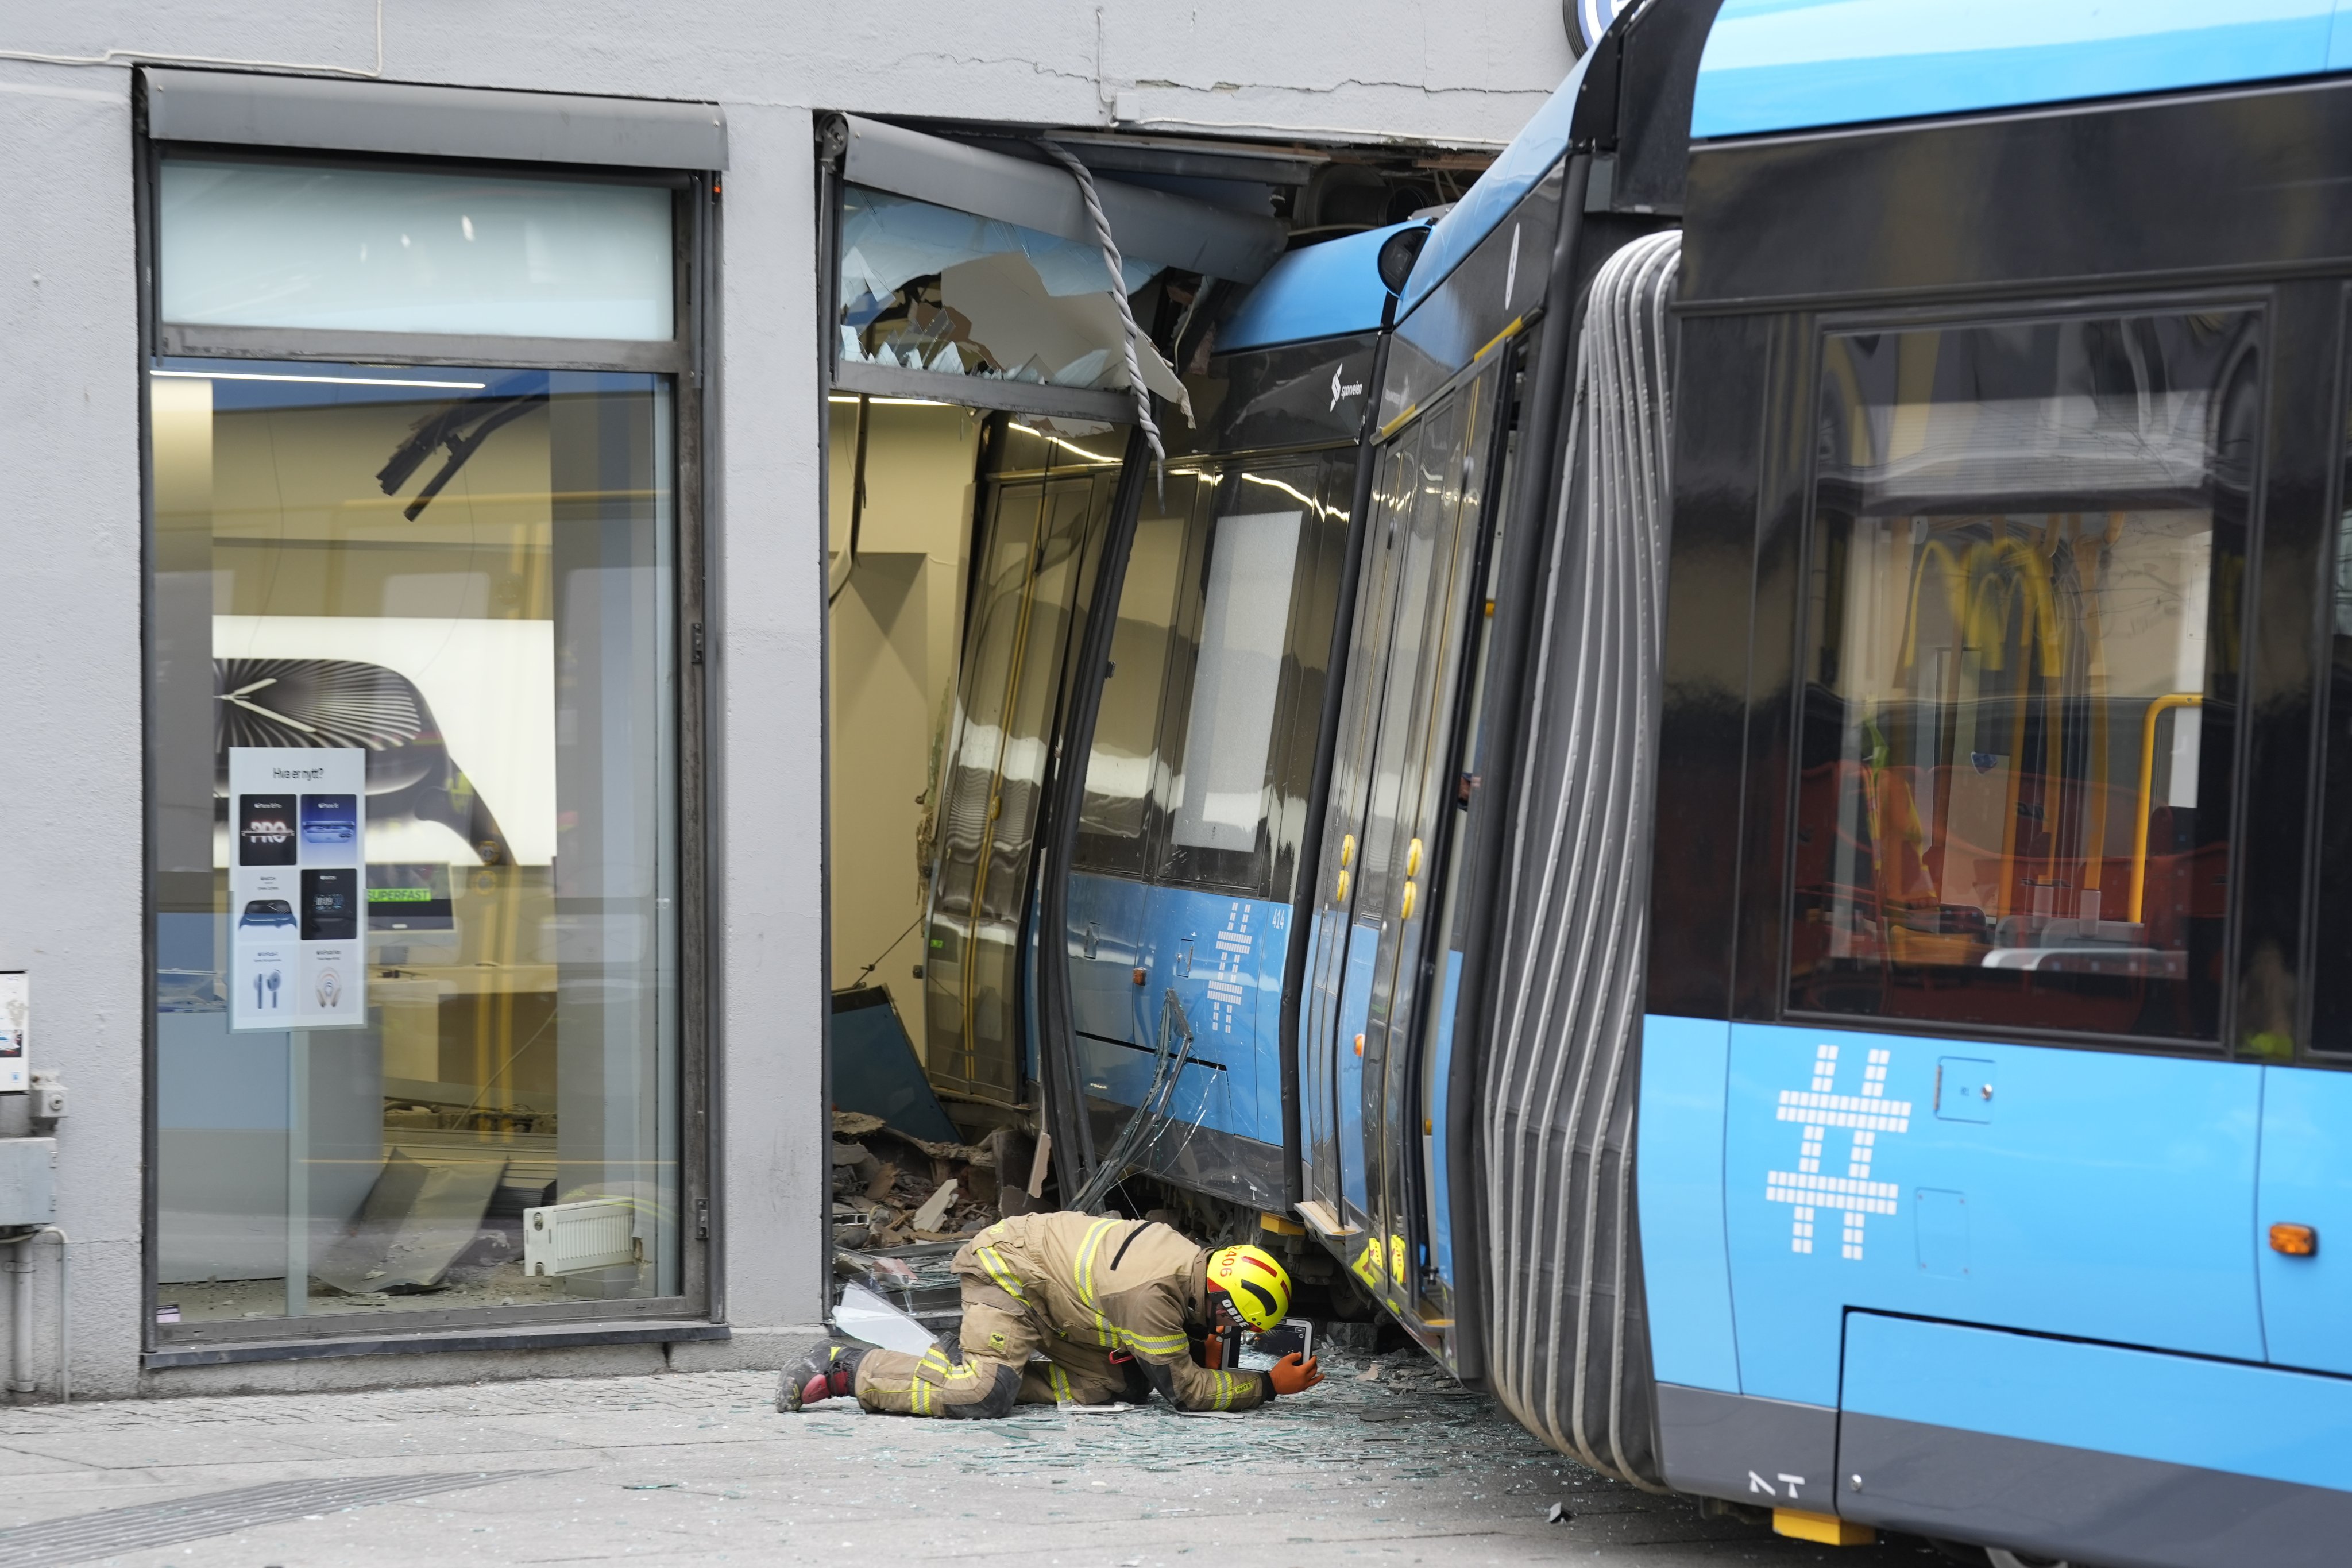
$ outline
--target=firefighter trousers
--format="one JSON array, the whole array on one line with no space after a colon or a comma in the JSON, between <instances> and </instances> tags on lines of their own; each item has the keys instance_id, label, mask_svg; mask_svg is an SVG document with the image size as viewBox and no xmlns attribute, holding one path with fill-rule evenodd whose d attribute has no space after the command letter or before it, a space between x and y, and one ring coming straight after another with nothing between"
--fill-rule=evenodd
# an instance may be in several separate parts
<instances>
[{"instance_id":1,"label":"firefighter trousers","mask_svg":"<svg viewBox=\"0 0 2352 1568\"><path fill-rule=\"evenodd\" d=\"M856 1397L868 1411L960 1418L1001 1418L1019 1404L1100 1404L1139 1396L1125 1366L1113 1363L1105 1349L1071 1342L1035 1325L1022 1304L992 1282L966 1276L961 1280L963 1316L957 1344L935 1347L920 1355L874 1348L859 1363L853 1389ZM1039 1352L1048 1359L1032 1363Z\"/></svg>"}]
</instances>

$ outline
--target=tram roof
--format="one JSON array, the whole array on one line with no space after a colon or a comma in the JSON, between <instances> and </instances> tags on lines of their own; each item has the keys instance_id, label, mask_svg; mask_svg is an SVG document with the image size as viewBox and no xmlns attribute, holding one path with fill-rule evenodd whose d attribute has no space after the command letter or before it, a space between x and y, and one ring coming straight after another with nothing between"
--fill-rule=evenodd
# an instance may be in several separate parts
<instances>
[{"instance_id":1,"label":"tram roof","mask_svg":"<svg viewBox=\"0 0 2352 1568\"><path fill-rule=\"evenodd\" d=\"M1413 265L1396 313L1401 320L1442 283L1563 158L1569 147L1579 93L1594 52L1588 51L1579 58L1564 80L1512 142L1452 208L1441 216Z\"/></svg>"},{"instance_id":2,"label":"tram roof","mask_svg":"<svg viewBox=\"0 0 2352 1568\"><path fill-rule=\"evenodd\" d=\"M1220 353L1380 331L1389 293L1377 270L1381 247L1392 235L1415 225L1404 223L1299 247L1279 258L1218 331L1215 348Z\"/></svg>"},{"instance_id":3,"label":"tram roof","mask_svg":"<svg viewBox=\"0 0 2352 1568\"><path fill-rule=\"evenodd\" d=\"M1693 139L1725 138L2301 77L2352 68L2352 0L1724 0L1700 63L1691 129Z\"/></svg>"}]
</instances>

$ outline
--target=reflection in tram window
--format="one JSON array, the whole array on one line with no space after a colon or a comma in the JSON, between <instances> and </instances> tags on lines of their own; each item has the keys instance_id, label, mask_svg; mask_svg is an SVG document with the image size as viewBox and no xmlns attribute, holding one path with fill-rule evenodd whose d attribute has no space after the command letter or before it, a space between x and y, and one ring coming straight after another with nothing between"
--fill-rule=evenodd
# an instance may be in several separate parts
<instances>
[{"instance_id":1,"label":"reflection in tram window","mask_svg":"<svg viewBox=\"0 0 2352 1568\"><path fill-rule=\"evenodd\" d=\"M1295 850L1298 825L1286 820L1285 807L1305 795L1314 724L1297 716L1314 712L1329 633L1325 572L1343 546L1346 516L1322 498L1337 489L1336 478L1320 463L1292 463L1227 473L1211 489L1204 481L1180 609L1181 655L1167 701L1171 717L1181 716L1163 740L1170 775L1162 879L1171 885L1213 888L1275 899L1286 897L1287 858Z\"/></svg>"},{"instance_id":2,"label":"reflection in tram window","mask_svg":"<svg viewBox=\"0 0 2352 1568\"><path fill-rule=\"evenodd\" d=\"M1796 846L1790 1004L1798 1009L2104 1033L2212 1038L2217 1030L2242 540L2257 392L2258 317L2244 312L2063 321L1833 338L1825 343Z\"/></svg>"},{"instance_id":3,"label":"reflection in tram window","mask_svg":"<svg viewBox=\"0 0 2352 1568\"><path fill-rule=\"evenodd\" d=\"M955 1093L998 1104L1018 1104L1023 1096L1017 950L1053 724L1062 698L1062 679L1083 586L1108 515L1115 474L1073 441L1048 438L1016 423L998 432L995 469L986 479L977 567L958 689L942 744L937 783L937 838L925 947L927 1067L934 1084ZM1034 459L1053 465L1039 470L1006 468Z\"/></svg>"},{"instance_id":4,"label":"reflection in tram window","mask_svg":"<svg viewBox=\"0 0 2352 1568\"><path fill-rule=\"evenodd\" d=\"M1193 675L1184 766L1177 780L1171 840L1179 846L1245 852L1255 850L1265 816L1267 775L1302 512L1291 510L1220 517L1212 540L1203 620Z\"/></svg>"},{"instance_id":5,"label":"reflection in tram window","mask_svg":"<svg viewBox=\"0 0 2352 1568\"><path fill-rule=\"evenodd\" d=\"M1170 514L1138 518L1110 647L1110 671L1106 680L1089 756L1077 837L1076 863L1081 868L1140 875L1149 871L1148 810L1152 800L1165 795L1157 745L1188 518L1180 508ZM1190 487L1179 484L1171 488L1178 501L1190 499Z\"/></svg>"}]
</instances>

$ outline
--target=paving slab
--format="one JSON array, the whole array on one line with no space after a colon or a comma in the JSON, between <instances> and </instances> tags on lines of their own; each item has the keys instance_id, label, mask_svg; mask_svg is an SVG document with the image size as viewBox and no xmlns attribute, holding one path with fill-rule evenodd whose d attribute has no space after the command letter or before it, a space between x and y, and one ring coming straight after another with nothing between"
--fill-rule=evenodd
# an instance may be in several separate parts
<instances>
[{"instance_id":1,"label":"paving slab","mask_svg":"<svg viewBox=\"0 0 2352 1568\"><path fill-rule=\"evenodd\" d=\"M1606 1479L1542 1447L1486 1397L1453 1387L1423 1363L1341 1363L1325 1386L1244 1416L1184 1417L1156 1402L1113 1415L1029 1407L1003 1421L956 1423L866 1415L845 1400L792 1415L774 1412L772 1373L728 1371L374 1392L150 1401L0 1411L0 1462L68 1466L0 1496L0 1562L10 1525L90 1519L94 1540L108 1510L163 1500L191 1505L261 1485L439 1477L451 1490L323 1511L87 1560L131 1568L321 1568L355 1563L441 1568L497 1564L936 1562L1236 1568L1297 1564L1594 1563L1676 1568L1734 1563L1930 1567L1942 1560L1916 1541L1837 1551L1809 1545Z\"/></svg>"}]
</instances>

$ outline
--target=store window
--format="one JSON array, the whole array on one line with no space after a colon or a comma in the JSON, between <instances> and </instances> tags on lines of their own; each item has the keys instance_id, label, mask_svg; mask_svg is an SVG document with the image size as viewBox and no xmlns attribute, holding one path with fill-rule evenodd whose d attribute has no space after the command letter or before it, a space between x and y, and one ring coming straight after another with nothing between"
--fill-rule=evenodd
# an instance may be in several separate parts
<instances>
[{"instance_id":1,"label":"store window","mask_svg":"<svg viewBox=\"0 0 2352 1568\"><path fill-rule=\"evenodd\" d=\"M1939 330L1833 335L1824 344L1797 816L1790 1005L1798 1010L2028 1029L2199 1039L2218 1037L2245 542L2259 415L2261 317L2245 310L2101 316Z\"/></svg>"},{"instance_id":2,"label":"store window","mask_svg":"<svg viewBox=\"0 0 2352 1568\"><path fill-rule=\"evenodd\" d=\"M226 160L173 159L163 162L157 180L162 318L173 324L596 339L654 342L674 337L672 192L658 185L618 185L578 180Z\"/></svg>"},{"instance_id":3,"label":"store window","mask_svg":"<svg viewBox=\"0 0 2352 1568\"><path fill-rule=\"evenodd\" d=\"M160 160L157 248L163 335L197 320L295 330L274 357L158 355L150 366L153 519L150 763L153 779L157 1337L220 1339L359 1327L384 1316L458 1321L650 1310L688 1295L681 1073L678 381L670 372L596 367L676 335L671 188L205 162ZM483 332L480 365L317 355L323 333ZM561 366L511 363L482 310L499 302L532 338L563 342ZM376 271L380 231L408 234L411 261Z\"/></svg>"}]
</instances>

